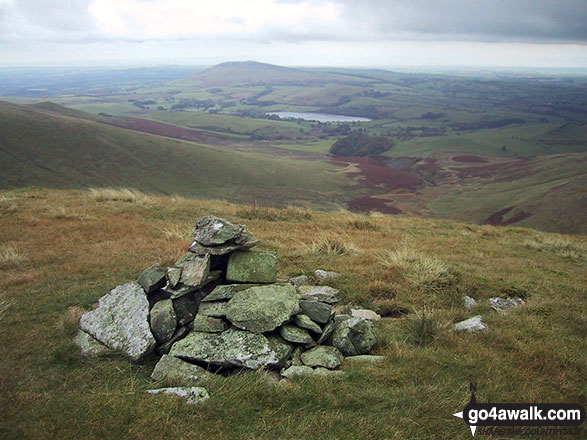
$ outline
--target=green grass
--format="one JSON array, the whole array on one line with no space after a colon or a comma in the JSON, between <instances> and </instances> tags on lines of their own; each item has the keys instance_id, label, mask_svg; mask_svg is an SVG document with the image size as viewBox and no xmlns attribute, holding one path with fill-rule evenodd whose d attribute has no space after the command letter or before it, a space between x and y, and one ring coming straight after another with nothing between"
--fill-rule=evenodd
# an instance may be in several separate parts
<instances>
[{"instance_id":1,"label":"green grass","mask_svg":"<svg viewBox=\"0 0 587 440\"><path fill-rule=\"evenodd\" d=\"M0 242L12 244L28 260L0 268L0 346L3 352L0 367L0 437L8 439L140 439L179 438L202 439L374 439L463 440L472 438L467 426L450 414L462 410L469 398L468 382L477 382L479 402L573 402L586 393L587 356L584 263L556 254L557 248L585 249L585 237L567 236L563 243L553 235L522 228L482 227L446 221L377 215L368 217L338 213L312 212L310 217L284 210L271 219L238 205L177 197L146 197L139 203L94 198L86 191L24 189L0 194L15 209L0 208ZM246 225L261 242L260 247L278 252L282 277L324 269L337 270L344 275L332 285L343 290L341 307L356 306L381 307L381 290L372 289L375 282L386 286L387 308L393 303L407 308L411 314L397 319L387 318L376 324L380 340L373 353L388 356L383 364L344 366L345 379L300 379L287 386L269 385L261 375L253 373L216 378L205 384L212 399L194 408L172 398L146 395L144 391L155 385L148 379L155 362L154 358L139 366L116 354L93 360L81 357L72 343L71 326L81 309L90 309L94 301L117 285L135 279L143 269L155 263L172 264L189 244L189 236L165 233L166 228L189 233L198 217L212 213ZM450 284L432 287L414 282L394 265L381 265L375 256L408 245L419 258L434 258L449 266L454 275ZM342 235L362 252L314 254L307 245L329 234ZM507 316L492 313L486 301L489 297L506 295L514 289L527 293L527 303ZM449 329L453 322L481 313L489 327L484 334L456 334ZM474 312L465 310L461 300L466 293L481 302ZM55 217L50 209L56 206L85 216ZM358 221L371 227L355 227Z\"/></svg>"}]
</instances>

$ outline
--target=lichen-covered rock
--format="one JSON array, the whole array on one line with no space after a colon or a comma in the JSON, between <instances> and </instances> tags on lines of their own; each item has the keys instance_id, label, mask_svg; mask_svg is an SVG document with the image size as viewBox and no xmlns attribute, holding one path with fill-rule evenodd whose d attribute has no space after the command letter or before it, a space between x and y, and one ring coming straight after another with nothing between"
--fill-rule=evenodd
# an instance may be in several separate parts
<instances>
[{"instance_id":1,"label":"lichen-covered rock","mask_svg":"<svg viewBox=\"0 0 587 440\"><path fill-rule=\"evenodd\" d=\"M455 329L456 331L477 332L483 331L487 329L487 327L482 321L482 315L478 315L473 317L455 324Z\"/></svg>"},{"instance_id":2,"label":"lichen-covered rock","mask_svg":"<svg viewBox=\"0 0 587 440\"><path fill-rule=\"evenodd\" d=\"M228 323L222 319L209 316L200 313L196 315L196 316L192 323L192 329L197 332L218 333L222 332L228 328Z\"/></svg>"},{"instance_id":3,"label":"lichen-covered rock","mask_svg":"<svg viewBox=\"0 0 587 440\"><path fill-rule=\"evenodd\" d=\"M180 298L186 295L191 294L199 290L197 286L189 286L178 283L175 287L171 287L168 283L162 290L168 293L171 299L175 299Z\"/></svg>"},{"instance_id":4,"label":"lichen-covered rock","mask_svg":"<svg viewBox=\"0 0 587 440\"><path fill-rule=\"evenodd\" d=\"M144 270L138 279L138 282L143 288L146 293L150 293L165 286L166 282L166 271L158 264L156 264Z\"/></svg>"},{"instance_id":5,"label":"lichen-covered rock","mask_svg":"<svg viewBox=\"0 0 587 440\"><path fill-rule=\"evenodd\" d=\"M317 301L326 303L331 304L336 304L339 300L337 295L341 292L338 290L328 286L300 286L298 289L303 300Z\"/></svg>"},{"instance_id":6,"label":"lichen-covered rock","mask_svg":"<svg viewBox=\"0 0 587 440\"><path fill-rule=\"evenodd\" d=\"M226 279L230 282L253 283L271 283L275 282L278 269L277 264L278 262L277 257L273 252L261 251L239 251L230 255L228 262L226 274Z\"/></svg>"},{"instance_id":7,"label":"lichen-covered rock","mask_svg":"<svg viewBox=\"0 0 587 440\"><path fill-rule=\"evenodd\" d=\"M494 297L489 299L490 307L494 310L500 314L504 315L509 313L512 309L520 306L524 304L524 300L519 297L506 298Z\"/></svg>"},{"instance_id":8,"label":"lichen-covered rock","mask_svg":"<svg viewBox=\"0 0 587 440\"><path fill-rule=\"evenodd\" d=\"M181 267L181 273L180 282L185 285L188 286L200 287L207 283L210 273L210 256L208 255L200 256L194 255L190 258L186 258Z\"/></svg>"},{"instance_id":9,"label":"lichen-covered rock","mask_svg":"<svg viewBox=\"0 0 587 440\"><path fill-rule=\"evenodd\" d=\"M307 315L303 314L296 314L293 319L294 324L301 328L309 330L317 334L322 334L322 328L308 317Z\"/></svg>"},{"instance_id":10,"label":"lichen-covered rock","mask_svg":"<svg viewBox=\"0 0 587 440\"><path fill-rule=\"evenodd\" d=\"M279 328L279 332L283 339L289 342L297 344L307 345L315 345L315 342L308 332L307 330L298 327L294 325L286 324Z\"/></svg>"},{"instance_id":11,"label":"lichen-covered rock","mask_svg":"<svg viewBox=\"0 0 587 440\"><path fill-rule=\"evenodd\" d=\"M300 286L304 285L309 284L310 280L310 278L306 275L301 275L287 279L289 283L295 286Z\"/></svg>"},{"instance_id":12,"label":"lichen-covered rock","mask_svg":"<svg viewBox=\"0 0 587 440\"><path fill-rule=\"evenodd\" d=\"M201 302L198 313L199 314L211 317L222 318L220 317L225 317L227 312L228 302L224 301L219 301L215 302Z\"/></svg>"},{"instance_id":13,"label":"lichen-covered rock","mask_svg":"<svg viewBox=\"0 0 587 440\"><path fill-rule=\"evenodd\" d=\"M198 298L193 295L186 295L173 300L173 307L175 311L178 325L181 326L188 324L193 321L198 311L199 303Z\"/></svg>"},{"instance_id":14,"label":"lichen-covered rock","mask_svg":"<svg viewBox=\"0 0 587 440\"><path fill-rule=\"evenodd\" d=\"M163 355L155 367L151 375L151 379L157 381L165 380L165 381L175 385L185 385L204 380L210 373L201 367L184 361L176 357L167 355Z\"/></svg>"},{"instance_id":15,"label":"lichen-covered rock","mask_svg":"<svg viewBox=\"0 0 587 440\"><path fill-rule=\"evenodd\" d=\"M254 246L258 242L248 232L246 226L242 225L235 225L224 219L214 216L206 216L199 219L193 232L194 240L189 250L197 254L223 255L241 249L248 249Z\"/></svg>"},{"instance_id":16,"label":"lichen-covered rock","mask_svg":"<svg viewBox=\"0 0 587 440\"><path fill-rule=\"evenodd\" d=\"M351 309L351 317L357 317L375 321L381 320L381 316L375 312L371 310L367 309Z\"/></svg>"},{"instance_id":17,"label":"lichen-covered rock","mask_svg":"<svg viewBox=\"0 0 587 440\"><path fill-rule=\"evenodd\" d=\"M317 344L320 345L327 341L330 337L334 331L336 327L336 319L330 321L325 325L321 335L317 341ZM337 315L335 315L335 319L336 318Z\"/></svg>"},{"instance_id":18,"label":"lichen-covered rock","mask_svg":"<svg viewBox=\"0 0 587 440\"><path fill-rule=\"evenodd\" d=\"M251 287L257 286L257 284L230 284L226 285L222 285L216 286L212 292L201 300L204 302L223 300L228 300L232 298L234 294L242 290L247 289Z\"/></svg>"},{"instance_id":19,"label":"lichen-covered rock","mask_svg":"<svg viewBox=\"0 0 587 440\"><path fill-rule=\"evenodd\" d=\"M205 362L217 367L233 367L255 369L266 367L282 367L292 351L291 345L287 344L280 338L274 336L268 337L263 335L235 329L230 329L218 334L214 334L198 332L192 332L185 338L175 343L170 351L171 355L195 362Z\"/></svg>"},{"instance_id":20,"label":"lichen-covered rock","mask_svg":"<svg viewBox=\"0 0 587 440\"><path fill-rule=\"evenodd\" d=\"M151 310L150 315L150 320L151 330L157 342L162 343L167 342L173 335L176 329L177 323L177 319L172 300L170 298L156 303Z\"/></svg>"},{"instance_id":21,"label":"lichen-covered rock","mask_svg":"<svg viewBox=\"0 0 587 440\"><path fill-rule=\"evenodd\" d=\"M349 356L344 359L345 363L348 362L352 364L359 363L376 363L385 361L386 357L385 356L369 355L358 355L354 356Z\"/></svg>"},{"instance_id":22,"label":"lichen-covered rock","mask_svg":"<svg viewBox=\"0 0 587 440\"><path fill-rule=\"evenodd\" d=\"M336 348L332 346L327 346L321 345L308 350L301 354L301 359L304 364L311 367L322 367L330 369L334 369L340 366L344 358L340 351Z\"/></svg>"},{"instance_id":23,"label":"lichen-covered rock","mask_svg":"<svg viewBox=\"0 0 587 440\"><path fill-rule=\"evenodd\" d=\"M330 271L320 270L316 270L314 273L316 280L320 283L340 277L340 274L336 272Z\"/></svg>"},{"instance_id":24,"label":"lichen-covered rock","mask_svg":"<svg viewBox=\"0 0 587 440\"><path fill-rule=\"evenodd\" d=\"M140 361L154 350L156 342L149 325L149 304L144 289L137 283L133 282L117 287L99 299L97 308L82 315L80 322L81 329L112 349L122 352L135 361Z\"/></svg>"},{"instance_id":25,"label":"lichen-covered rock","mask_svg":"<svg viewBox=\"0 0 587 440\"><path fill-rule=\"evenodd\" d=\"M290 319L291 316L299 312L299 299L295 287L288 285L270 285L253 287L236 293L228 303L226 310L226 316L236 327L258 333L268 332L275 329Z\"/></svg>"},{"instance_id":26,"label":"lichen-covered rock","mask_svg":"<svg viewBox=\"0 0 587 440\"><path fill-rule=\"evenodd\" d=\"M74 337L74 342L80 349L81 354L85 357L94 357L103 355L108 354L112 352L112 350L103 344L98 341L89 334L80 329L79 329L77 334L75 338Z\"/></svg>"},{"instance_id":27,"label":"lichen-covered rock","mask_svg":"<svg viewBox=\"0 0 587 440\"><path fill-rule=\"evenodd\" d=\"M318 323L325 324L329 321L332 314L332 306L321 302L315 301L311 301L301 300L300 303L301 308L304 314L305 314L312 320Z\"/></svg>"},{"instance_id":28,"label":"lichen-covered rock","mask_svg":"<svg viewBox=\"0 0 587 440\"><path fill-rule=\"evenodd\" d=\"M176 396L185 400L189 404L194 404L201 403L209 399L209 395L206 389L202 387L169 387L171 388L166 388L147 390L146 392L150 394L162 394Z\"/></svg>"},{"instance_id":29,"label":"lichen-covered rock","mask_svg":"<svg viewBox=\"0 0 587 440\"><path fill-rule=\"evenodd\" d=\"M178 284L180 282L182 269L180 268L172 267L174 268L168 268L166 274L168 283L167 283L171 288L175 288Z\"/></svg>"},{"instance_id":30,"label":"lichen-covered rock","mask_svg":"<svg viewBox=\"0 0 587 440\"><path fill-rule=\"evenodd\" d=\"M355 317L341 322L337 324L331 338L332 345L338 349L344 356L351 356L365 354L375 346L377 339L373 322L363 318Z\"/></svg>"},{"instance_id":31,"label":"lichen-covered rock","mask_svg":"<svg viewBox=\"0 0 587 440\"><path fill-rule=\"evenodd\" d=\"M177 328L171 339L163 344L159 345L155 350L156 354L161 355L168 354L172 347L174 343L184 338L190 331L189 326L182 326Z\"/></svg>"},{"instance_id":32,"label":"lichen-covered rock","mask_svg":"<svg viewBox=\"0 0 587 440\"><path fill-rule=\"evenodd\" d=\"M318 367L313 370L313 376L336 377L345 376L345 372L343 371L337 370L333 370L322 367Z\"/></svg>"},{"instance_id":33,"label":"lichen-covered rock","mask_svg":"<svg viewBox=\"0 0 587 440\"><path fill-rule=\"evenodd\" d=\"M281 372L282 377L291 378L295 376L305 377L306 376L310 376L314 374L313 368L304 365L296 366L298 365L293 365Z\"/></svg>"}]
</instances>

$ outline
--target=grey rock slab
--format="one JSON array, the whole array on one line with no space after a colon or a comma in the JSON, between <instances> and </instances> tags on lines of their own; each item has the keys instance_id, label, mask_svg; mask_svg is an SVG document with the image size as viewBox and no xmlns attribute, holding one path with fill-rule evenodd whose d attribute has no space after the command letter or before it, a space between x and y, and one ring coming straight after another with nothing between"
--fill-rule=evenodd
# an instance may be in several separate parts
<instances>
[{"instance_id":1,"label":"grey rock slab","mask_svg":"<svg viewBox=\"0 0 587 440\"><path fill-rule=\"evenodd\" d=\"M198 287L183 285L181 283L172 288L169 284L165 286L162 290L168 293L171 299L176 299L181 297L195 292L199 290Z\"/></svg>"},{"instance_id":2,"label":"grey rock slab","mask_svg":"<svg viewBox=\"0 0 587 440\"><path fill-rule=\"evenodd\" d=\"M184 338L190 332L190 328L187 326L182 326L177 329L173 335L170 340L158 346L155 351L159 355L168 354L172 347L174 343Z\"/></svg>"},{"instance_id":3,"label":"grey rock slab","mask_svg":"<svg viewBox=\"0 0 587 440\"><path fill-rule=\"evenodd\" d=\"M145 392L155 395L160 394L175 396L184 399L189 404L195 404L204 402L209 399L209 395L206 389L202 387L169 387L171 388L152 389Z\"/></svg>"},{"instance_id":4,"label":"grey rock slab","mask_svg":"<svg viewBox=\"0 0 587 440\"><path fill-rule=\"evenodd\" d=\"M94 357L108 354L113 352L112 350L103 344L98 341L89 334L80 329L79 329L77 334L75 338L74 337L74 342L80 349L81 354L85 357Z\"/></svg>"},{"instance_id":5,"label":"grey rock slab","mask_svg":"<svg viewBox=\"0 0 587 440\"><path fill-rule=\"evenodd\" d=\"M84 331L112 349L122 352L135 361L140 361L154 350L156 342L149 325L149 303L142 286L134 282L119 286L99 299L97 308L84 314L80 319L80 328Z\"/></svg>"},{"instance_id":6,"label":"grey rock slab","mask_svg":"<svg viewBox=\"0 0 587 440\"><path fill-rule=\"evenodd\" d=\"M325 324L329 321L332 314L332 306L321 302L315 301L310 301L302 300L300 302L300 306L304 314L305 314L312 320L318 323Z\"/></svg>"},{"instance_id":7,"label":"grey rock slab","mask_svg":"<svg viewBox=\"0 0 587 440\"><path fill-rule=\"evenodd\" d=\"M286 378L291 378L295 376L299 376L301 377L314 375L314 371L311 367L303 365L293 365L288 368L282 371L281 375Z\"/></svg>"},{"instance_id":8,"label":"grey rock slab","mask_svg":"<svg viewBox=\"0 0 587 440\"><path fill-rule=\"evenodd\" d=\"M310 278L306 275L298 275L300 276L293 277L288 280L289 283L295 286L300 286L304 285L309 284L310 280Z\"/></svg>"},{"instance_id":9,"label":"grey rock slab","mask_svg":"<svg viewBox=\"0 0 587 440\"><path fill-rule=\"evenodd\" d=\"M470 309L477 306L478 305L477 301L473 298L468 296L464 296L463 298L464 306L466 309Z\"/></svg>"},{"instance_id":10,"label":"grey rock slab","mask_svg":"<svg viewBox=\"0 0 587 440\"><path fill-rule=\"evenodd\" d=\"M288 284L284 285L275 285L259 286L246 289L236 293L231 300L229 300L226 309L226 316L236 327L258 333L268 332L275 329L290 319L292 315L296 314L300 311L299 304L299 299L295 287Z\"/></svg>"},{"instance_id":11,"label":"grey rock slab","mask_svg":"<svg viewBox=\"0 0 587 440\"><path fill-rule=\"evenodd\" d=\"M386 357L385 356L369 355L357 355L353 356L349 356L344 358L345 362L348 362L352 364L357 363L376 363L385 361Z\"/></svg>"},{"instance_id":12,"label":"grey rock slab","mask_svg":"<svg viewBox=\"0 0 587 440\"><path fill-rule=\"evenodd\" d=\"M144 270L138 279L138 282L143 288L146 293L150 293L165 286L166 282L166 271L158 264L156 264Z\"/></svg>"},{"instance_id":13,"label":"grey rock slab","mask_svg":"<svg viewBox=\"0 0 587 440\"><path fill-rule=\"evenodd\" d=\"M316 270L314 273L316 280L320 283L340 277L340 274L336 272L330 271L320 270Z\"/></svg>"},{"instance_id":14,"label":"grey rock slab","mask_svg":"<svg viewBox=\"0 0 587 440\"><path fill-rule=\"evenodd\" d=\"M165 381L175 385L184 385L203 381L210 373L201 367L184 361L176 357L167 355L163 355L155 367L151 375L151 379L157 381L165 380Z\"/></svg>"},{"instance_id":15,"label":"grey rock slab","mask_svg":"<svg viewBox=\"0 0 587 440\"><path fill-rule=\"evenodd\" d=\"M199 309L198 314L214 317L220 318L226 316L228 308L228 302L224 301L219 301L215 302L201 302Z\"/></svg>"},{"instance_id":16,"label":"grey rock slab","mask_svg":"<svg viewBox=\"0 0 587 440\"><path fill-rule=\"evenodd\" d=\"M377 337L375 331L373 321L362 318L356 317L341 322L337 324L331 338L332 345L338 349L344 356L350 356L364 354L368 353L375 345L377 341Z\"/></svg>"},{"instance_id":17,"label":"grey rock slab","mask_svg":"<svg viewBox=\"0 0 587 440\"><path fill-rule=\"evenodd\" d=\"M241 249L248 249L254 246L258 242L249 233L245 225L235 225L224 219L214 216L206 216L199 219L193 233L194 241L188 250L197 254L223 255Z\"/></svg>"},{"instance_id":18,"label":"grey rock slab","mask_svg":"<svg viewBox=\"0 0 587 440\"><path fill-rule=\"evenodd\" d=\"M473 317L455 324L455 331L478 332L483 331L487 329L487 327L482 321L482 315L478 315Z\"/></svg>"},{"instance_id":19,"label":"grey rock slab","mask_svg":"<svg viewBox=\"0 0 587 440\"><path fill-rule=\"evenodd\" d=\"M317 334L322 334L322 328L316 323L310 319L308 315L302 314L296 314L293 319L294 324L301 328L309 330Z\"/></svg>"},{"instance_id":20,"label":"grey rock slab","mask_svg":"<svg viewBox=\"0 0 587 440\"><path fill-rule=\"evenodd\" d=\"M330 337L334 331L336 327L336 321L334 320L330 320L325 326L322 333L317 342L318 345L320 345L327 341ZM335 317L336 319L336 314Z\"/></svg>"},{"instance_id":21,"label":"grey rock slab","mask_svg":"<svg viewBox=\"0 0 587 440\"><path fill-rule=\"evenodd\" d=\"M185 295L181 297L173 300L173 307L175 311L178 325L182 326L192 322L198 311L199 303L198 298L193 295Z\"/></svg>"},{"instance_id":22,"label":"grey rock slab","mask_svg":"<svg viewBox=\"0 0 587 440\"><path fill-rule=\"evenodd\" d=\"M174 267L175 268L168 268L166 274L168 282L167 284L172 288L175 288L178 284L180 282L182 269Z\"/></svg>"},{"instance_id":23,"label":"grey rock slab","mask_svg":"<svg viewBox=\"0 0 587 440\"><path fill-rule=\"evenodd\" d=\"M225 331L228 327L228 323L222 319L204 315L200 313L196 315L196 316L192 323L192 327L193 331L201 332L214 333L219 333Z\"/></svg>"},{"instance_id":24,"label":"grey rock slab","mask_svg":"<svg viewBox=\"0 0 587 440\"><path fill-rule=\"evenodd\" d=\"M340 366L344 358L340 351L336 347L321 345L308 350L301 354L301 359L304 364L311 367L322 367L330 369L334 369Z\"/></svg>"},{"instance_id":25,"label":"grey rock slab","mask_svg":"<svg viewBox=\"0 0 587 440\"><path fill-rule=\"evenodd\" d=\"M230 255L227 266L226 277L227 281L231 282L254 283L271 283L275 282L278 269L277 264L278 262L277 257L273 252L261 251L239 251Z\"/></svg>"},{"instance_id":26,"label":"grey rock slab","mask_svg":"<svg viewBox=\"0 0 587 440\"><path fill-rule=\"evenodd\" d=\"M203 256L196 256L193 258L189 259L183 263L180 281L183 284L189 286L200 287L207 283L210 273L210 255L205 255Z\"/></svg>"},{"instance_id":27,"label":"grey rock slab","mask_svg":"<svg viewBox=\"0 0 587 440\"><path fill-rule=\"evenodd\" d=\"M336 304L339 300L338 295L341 291L328 286L301 286L297 288L303 300L308 300L324 302L330 304Z\"/></svg>"},{"instance_id":28,"label":"grey rock slab","mask_svg":"<svg viewBox=\"0 0 587 440\"><path fill-rule=\"evenodd\" d=\"M292 351L291 345L287 344L275 336L269 338L263 335L235 329L229 329L219 334L214 334L199 332L191 332L188 336L174 344L170 352L171 355L195 362L205 362L214 366L225 367L233 367L255 369L266 367L282 367Z\"/></svg>"},{"instance_id":29,"label":"grey rock slab","mask_svg":"<svg viewBox=\"0 0 587 440\"><path fill-rule=\"evenodd\" d=\"M307 330L298 327L294 325L286 324L279 328L279 332L282 338L287 341L297 344L307 345L315 345L315 342L308 332Z\"/></svg>"},{"instance_id":30,"label":"grey rock slab","mask_svg":"<svg viewBox=\"0 0 587 440\"><path fill-rule=\"evenodd\" d=\"M509 313L512 309L520 306L524 304L524 300L518 297L506 298L494 297L489 299L490 307L494 310L500 314L504 315Z\"/></svg>"},{"instance_id":31,"label":"grey rock slab","mask_svg":"<svg viewBox=\"0 0 587 440\"><path fill-rule=\"evenodd\" d=\"M212 292L201 300L204 302L216 301L221 300L228 300L232 298L234 294L242 290L249 289L247 288L258 286L258 284L230 284L226 285L222 285L216 286Z\"/></svg>"},{"instance_id":32,"label":"grey rock slab","mask_svg":"<svg viewBox=\"0 0 587 440\"><path fill-rule=\"evenodd\" d=\"M313 370L313 376L336 377L345 376L345 372L338 370L332 370L322 367L318 367Z\"/></svg>"},{"instance_id":33,"label":"grey rock slab","mask_svg":"<svg viewBox=\"0 0 587 440\"><path fill-rule=\"evenodd\" d=\"M167 342L173 335L176 329L177 323L177 319L172 300L171 299L167 299L155 303L150 313L150 320L151 330L157 342L162 343Z\"/></svg>"},{"instance_id":34,"label":"grey rock slab","mask_svg":"<svg viewBox=\"0 0 587 440\"><path fill-rule=\"evenodd\" d=\"M351 309L351 317L357 317L375 321L381 320L381 316L375 312L371 310L367 309Z\"/></svg>"}]
</instances>

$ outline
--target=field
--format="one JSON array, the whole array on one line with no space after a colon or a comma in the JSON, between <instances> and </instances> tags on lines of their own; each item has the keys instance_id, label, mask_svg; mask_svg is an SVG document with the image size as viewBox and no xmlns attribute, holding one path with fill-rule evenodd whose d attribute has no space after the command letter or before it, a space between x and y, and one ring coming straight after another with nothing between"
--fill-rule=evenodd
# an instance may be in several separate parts
<instances>
[{"instance_id":1,"label":"field","mask_svg":"<svg viewBox=\"0 0 587 440\"><path fill-rule=\"evenodd\" d=\"M3 409L0 431L1 438L92 439L146 438L242 439L471 439L469 428L452 414L463 409L469 398L469 382L476 382L479 402L575 402L586 393L585 379L587 372L585 269L587 242L584 237L556 235L525 228L482 226L447 221L375 214L368 216L343 212L304 211L229 204L224 201L152 196L136 191L45 190L28 188L0 192L0 344L3 353L0 368L0 404ZM246 225L261 241L260 247L278 253L282 278L319 269L337 270L344 275L332 285L343 290L342 310L352 304L372 308L387 316L376 326L380 339L374 353L388 357L383 364L344 366L345 379L298 379L287 385L269 383L264 374L247 373L221 377L205 383L212 398L204 405L191 407L173 399L146 395L154 360L139 365L115 354L94 360L81 357L72 342L77 308L89 309L98 298L115 286L137 278L143 268L155 263L170 264L185 252L195 220L204 214L215 214ZM488 297L515 295L526 297L526 304L505 317L489 311ZM490 328L483 334L465 335L451 331L452 323L479 313ZM468 312L463 306L462 295L469 295L479 300L481 306ZM336 244L342 252L330 253L324 243Z\"/></svg>"}]
</instances>

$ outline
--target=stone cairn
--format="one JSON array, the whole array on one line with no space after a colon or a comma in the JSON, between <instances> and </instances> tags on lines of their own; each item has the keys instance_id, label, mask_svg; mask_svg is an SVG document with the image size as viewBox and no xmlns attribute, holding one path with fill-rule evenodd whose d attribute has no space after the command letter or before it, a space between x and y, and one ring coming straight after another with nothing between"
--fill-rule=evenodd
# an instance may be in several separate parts
<instances>
[{"instance_id":1,"label":"stone cairn","mask_svg":"<svg viewBox=\"0 0 587 440\"><path fill-rule=\"evenodd\" d=\"M332 306L338 302L338 290L327 286L311 286L308 277L303 275L286 281L277 281L277 257L273 252L249 250L259 242L251 236L244 225L236 225L216 216L204 216L197 222L189 252L178 260L173 267L165 269L158 264L148 268L139 276L138 281L119 286L101 298L96 308L81 317L76 341L85 356L97 355L113 350L124 354L138 363L154 353L161 357L152 374L152 379L183 384L202 382L208 375L233 369L263 369L277 371L286 378L296 375L329 375L344 374L338 370L345 356L363 358L376 343L376 336L372 319L335 313ZM150 389L151 394L168 393L182 395L191 403L208 398L204 387ZM317 271L317 279L326 279L334 273Z\"/></svg>"}]
</instances>

